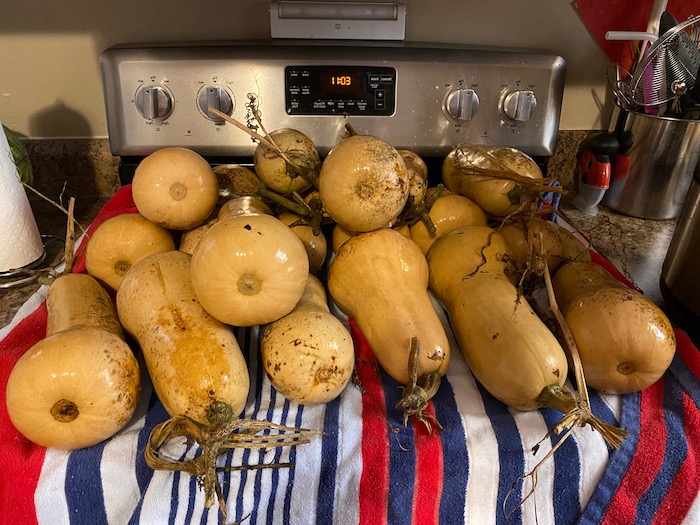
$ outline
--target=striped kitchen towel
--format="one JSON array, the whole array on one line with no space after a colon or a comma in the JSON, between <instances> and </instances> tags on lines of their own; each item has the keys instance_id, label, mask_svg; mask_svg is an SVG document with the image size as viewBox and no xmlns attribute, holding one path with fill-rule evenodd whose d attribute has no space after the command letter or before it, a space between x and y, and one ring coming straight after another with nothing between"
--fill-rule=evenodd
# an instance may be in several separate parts
<instances>
[{"instance_id":1,"label":"striped kitchen towel","mask_svg":"<svg viewBox=\"0 0 700 525\"><path fill-rule=\"evenodd\" d=\"M678 350L670 369L658 383L640 393L617 397L590 392L593 410L602 419L630 431L620 450L611 451L598 434L587 427L576 429L539 471L534 495L518 505L531 486L531 479L522 479L560 439L556 434L543 441L536 454L531 451L560 416L551 409L521 412L508 408L489 395L473 378L454 341L451 366L429 408L444 428L429 436L421 424L411 422L404 428L402 413L394 407L401 394L400 386L382 371L353 319L346 319L355 343L357 378L338 399L324 406L306 407L285 400L270 384L259 362L259 328L234 329L249 365L251 392L242 416L324 431L322 435L297 448L233 451L220 458L221 466L281 462L293 462L294 468L228 472L220 474L230 523L257 524L419 524L648 524L700 524L700 416L700 354L683 330L677 330ZM5 383L15 361L46 333L45 286L26 302L9 325L0 331L0 465L0 524L223 524L218 507L205 508L203 494L194 478L180 472L154 471L145 464L143 451L151 429L168 417L144 374L141 401L133 420L118 435L96 446L72 452L44 449L29 442L12 427L5 408ZM112 214L135 211L127 185L105 206L91 228ZM174 440L166 450L172 457L189 458L198 453L196 446Z\"/></svg>"}]
</instances>

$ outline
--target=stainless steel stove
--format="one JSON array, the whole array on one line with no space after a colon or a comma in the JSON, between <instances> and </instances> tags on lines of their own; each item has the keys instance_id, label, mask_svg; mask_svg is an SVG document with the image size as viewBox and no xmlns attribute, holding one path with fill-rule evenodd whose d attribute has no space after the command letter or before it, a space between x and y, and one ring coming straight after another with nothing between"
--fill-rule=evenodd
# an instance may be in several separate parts
<instances>
[{"instance_id":1,"label":"stainless steel stove","mask_svg":"<svg viewBox=\"0 0 700 525\"><path fill-rule=\"evenodd\" d=\"M103 52L101 62L111 152L127 165L163 146L186 146L215 161L251 159L256 145L247 134L208 112L211 106L245 123L251 97L257 102L266 129L292 127L308 134L323 155L342 138L349 123L357 133L377 135L400 149L410 149L427 159L440 159L459 143L516 147L536 158L553 154L558 129L566 64L560 56L540 51L400 42L365 41L274 40L253 42L118 45Z\"/></svg>"}]
</instances>

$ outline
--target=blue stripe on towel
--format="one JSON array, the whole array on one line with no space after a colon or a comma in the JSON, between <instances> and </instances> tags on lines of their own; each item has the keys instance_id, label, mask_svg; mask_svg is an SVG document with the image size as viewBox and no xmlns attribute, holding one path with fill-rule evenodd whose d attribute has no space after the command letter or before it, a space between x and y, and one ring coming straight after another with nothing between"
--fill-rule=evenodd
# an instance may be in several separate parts
<instances>
[{"instance_id":1,"label":"blue stripe on towel","mask_svg":"<svg viewBox=\"0 0 700 525\"><path fill-rule=\"evenodd\" d=\"M388 524L411 523L412 516L413 496L415 485L416 466L415 459L415 445L412 425L410 421L407 426L403 426L403 410L395 407L403 395L403 387L380 368L380 374L385 395L387 422L387 431L389 435L389 471L391 476L388 497Z\"/></svg>"},{"instance_id":2,"label":"blue stripe on towel","mask_svg":"<svg viewBox=\"0 0 700 525\"><path fill-rule=\"evenodd\" d=\"M261 408L262 398L263 368L259 363L258 356L259 340L262 330L259 331L257 338L252 337L252 329L242 330L244 339L244 345L242 349L247 359L249 366L249 370L256 370L255 376L251 376L250 394L254 396L254 401L251 411L244 416L251 419L257 419ZM240 488L236 500L235 521L240 521L245 517L243 508L244 498L244 488L246 484L248 476L248 470L239 470L240 480ZM245 448L242 453L241 465L245 465L250 463L251 449ZM242 332L239 331L239 338ZM253 523L252 518L249 522Z\"/></svg>"},{"instance_id":3,"label":"blue stripe on towel","mask_svg":"<svg viewBox=\"0 0 700 525\"><path fill-rule=\"evenodd\" d=\"M283 523L286 525L292 524L291 517L291 507L292 491L294 484L295 470L293 466L288 468L289 475L288 484L287 482L283 507ZM301 427L302 423L302 417L303 411L301 405L297 411L294 423L292 426L297 427ZM289 452L289 462L294 465L296 461L296 447L290 447Z\"/></svg>"},{"instance_id":4,"label":"blue stripe on towel","mask_svg":"<svg viewBox=\"0 0 700 525\"><path fill-rule=\"evenodd\" d=\"M554 469L553 501L555 522L563 525L574 523L581 512L581 506L579 493L581 460L578 447L573 436L569 436L560 446L553 455ZM563 416L561 412L551 409L540 410L548 429L553 428ZM559 435L552 433L550 437L552 448L562 438L563 434Z\"/></svg>"},{"instance_id":5,"label":"blue stripe on towel","mask_svg":"<svg viewBox=\"0 0 700 525\"><path fill-rule=\"evenodd\" d=\"M696 405L700 407L700 383L691 370L687 366L679 354L675 354L671 365L670 370L674 377L687 392Z\"/></svg>"},{"instance_id":6,"label":"blue stripe on towel","mask_svg":"<svg viewBox=\"0 0 700 525\"><path fill-rule=\"evenodd\" d=\"M620 427L626 429L629 433L619 449L611 451L608 464L600 480L580 518L579 525L596 525L601 522L614 494L618 489L623 477L628 469L637 446L640 428L640 403L641 395L636 393L626 395L621 397L621 410ZM594 413L598 415L593 404L595 396L591 396Z\"/></svg>"},{"instance_id":7,"label":"blue stripe on towel","mask_svg":"<svg viewBox=\"0 0 700 525\"><path fill-rule=\"evenodd\" d=\"M444 428L440 432L443 451L443 490L439 512L439 524L444 525L458 525L464 523L464 510L466 503L466 491L469 469L469 456L466 444L466 437L452 388L446 377L443 377L439 388L433 399L437 419Z\"/></svg>"},{"instance_id":8,"label":"blue stripe on towel","mask_svg":"<svg viewBox=\"0 0 700 525\"><path fill-rule=\"evenodd\" d=\"M316 521L316 525L333 525L338 455L338 445L340 406L340 398L338 397L325 405L325 409L322 442L322 452L320 472Z\"/></svg>"},{"instance_id":9,"label":"blue stripe on towel","mask_svg":"<svg viewBox=\"0 0 700 525\"><path fill-rule=\"evenodd\" d=\"M137 442L137 450L135 462L135 473L141 497L129 520L129 524L134 524L139 523L145 495L148 487L155 472L145 463L144 453L150 434L154 426L166 420L170 417L160 402L154 390L152 390L148 408L145 416L144 425L139 434Z\"/></svg>"},{"instance_id":10,"label":"blue stripe on towel","mask_svg":"<svg viewBox=\"0 0 700 525\"><path fill-rule=\"evenodd\" d=\"M102 523L107 523L107 518L101 481L100 466L105 444L104 442L94 446L77 450L70 453L68 458L64 488L69 517L71 525L92 525Z\"/></svg>"},{"instance_id":11,"label":"blue stripe on towel","mask_svg":"<svg viewBox=\"0 0 700 525\"><path fill-rule=\"evenodd\" d=\"M515 525L522 522L522 512L519 503L522 498L522 483L518 478L524 474L525 465L524 452L521 436L513 416L506 405L497 400L490 394L477 382L478 388L484 403L485 412L489 418L496 437L500 469L496 511L496 525Z\"/></svg>"}]
</instances>

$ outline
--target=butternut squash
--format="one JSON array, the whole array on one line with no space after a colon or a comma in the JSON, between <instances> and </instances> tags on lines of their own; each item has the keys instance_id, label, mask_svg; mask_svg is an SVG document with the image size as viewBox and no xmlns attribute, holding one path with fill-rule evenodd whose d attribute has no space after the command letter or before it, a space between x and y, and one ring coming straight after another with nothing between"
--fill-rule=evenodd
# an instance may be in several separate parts
<instances>
[{"instance_id":1,"label":"butternut squash","mask_svg":"<svg viewBox=\"0 0 700 525\"><path fill-rule=\"evenodd\" d=\"M309 258L302 242L287 225L275 217L265 214L245 215L229 215L218 221L205 233L195 249L192 258L192 284L198 299L206 311L221 322L239 327L268 324L291 312L303 294L309 270Z\"/></svg>"},{"instance_id":2,"label":"butternut squash","mask_svg":"<svg viewBox=\"0 0 700 525\"><path fill-rule=\"evenodd\" d=\"M410 236L425 254L434 240L449 232L466 225L487 225L486 215L478 205L466 197L446 191L436 198L430 207L428 214L435 228L434 232L430 231L424 221L420 220L410 225ZM429 188L427 193L428 199L437 188Z\"/></svg>"},{"instance_id":3,"label":"butternut squash","mask_svg":"<svg viewBox=\"0 0 700 525\"><path fill-rule=\"evenodd\" d=\"M169 251L175 249L175 243L171 232L147 219L141 214L124 213L110 218L97 227L87 243L85 254L85 262L88 273L113 290L117 290L124 276L132 264L145 256L163 251Z\"/></svg>"},{"instance_id":4,"label":"butternut squash","mask_svg":"<svg viewBox=\"0 0 700 525\"><path fill-rule=\"evenodd\" d=\"M273 386L286 398L297 403L311 405L328 403L340 395L350 380L354 367L354 348L351 335L339 319L330 312L324 287L320 280L313 275L309 275L304 294L291 313L264 327L260 345L263 366Z\"/></svg>"},{"instance_id":5,"label":"butternut squash","mask_svg":"<svg viewBox=\"0 0 700 525\"><path fill-rule=\"evenodd\" d=\"M428 254L431 286L431 290L447 310L450 324L463 354L475 377L489 393L508 406L521 410L531 410L541 407L555 408L566 415L562 420L565 426L589 424L600 432L612 447L618 447L625 433L605 423L594 416L588 407L578 402L565 386L568 372L567 355L555 336L534 311L526 299L499 268L502 263L496 253L489 254L484 247L484 236L461 234L457 230L435 241ZM489 240L490 244L499 235L495 231ZM439 245L449 243L449 250Z\"/></svg>"},{"instance_id":6,"label":"butternut squash","mask_svg":"<svg viewBox=\"0 0 700 525\"><path fill-rule=\"evenodd\" d=\"M91 446L113 436L129 422L135 412L141 389L139 365L129 346L123 339L123 333L110 297L97 281L89 275L67 273L57 278L49 289L47 297L47 336L33 346L18 360L10 374L6 388L6 402L8 414L14 426L28 439L42 446L65 450L73 450Z\"/></svg>"},{"instance_id":7,"label":"butternut squash","mask_svg":"<svg viewBox=\"0 0 700 525\"><path fill-rule=\"evenodd\" d=\"M283 212L278 215L279 219L290 228L295 235L297 235L302 242L309 258L309 272L315 275L319 272L326 259L328 248L326 238L322 231L317 234L314 233L313 227L305 223L300 215L290 212Z\"/></svg>"},{"instance_id":8,"label":"butternut squash","mask_svg":"<svg viewBox=\"0 0 700 525\"><path fill-rule=\"evenodd\" d=\"M409 177L404 160L395 148L378 137L363 135L353 135L343 140L331 149L321 167L319 178L319 193L324 208L335 222L352 231L365 232L387 227L402 211L407 201L409 192Z\"/></svg>"},{"instance_id":9,"label":"butternut squash","mask_svg":"<svg viewBox=\"0 0 700 525\"><path fill-rule=\"evenodd\" d=\"M320 165L320 157L313 141L303 133L295 129L281 128L270 132L267 138L272 141L287 158L283 158L278 152L261 143L257 146L254 155L255 172L262 182L271 190L283 195L293 192L301 192L311 187L314 176L309 176L304 173L307 169L314 173ZM299 167L303 168L300 170L294 169Z\"/></svg>"},{"instance_id":10,"label":"butternut squash","mask_svg":"<svg viewBox=\"0 0 700 525\"><path fill-rule=\"evenodd\" d=\"M259 189L261 182L257 174L247 167L237 164L221 164L213 167L213 170L217 178L219 187L219 202L224 202L235 197L252 195Z\"/></svg>"},{"instance_id":11,"label":"butternut squash","mask_svg":"<svg viewBox=\"0 0 700 525\"><path fill-rule=\"evenodd\" d=\"M424 160L413 151L401 149L397 150L404 160L409 177L409 197L414 205L421 204L425 198L429 183L428 178L428 169Z\"/></svg>"},{"instance_id":12,"label":"butternut squash","mask_svg":"<svg viewBox=\"0 0 700 525\"><path fill-rule=\"evenodd\" d=\"M523 194L521 184L507 177L513 175L533 179L542 179L543 175L537 163L523 152L514 148L473 146L462 144L452 149L443 161L442 174L443 183L452 192L468 197L478 204L487 214L497 217L505 217L514 212L521 206L521 199L528 196Z\"/></svg>"},{"instance_id":13,"label":"butternut squash","mask_svg":"<svg viewBox=\"0 0 700 525\"><path fill-rule=\"evenodd\" d=\"M665 313L650 299L623 284L597 263L589 261L574 261L563 265L554 276L552 281L557 302L572 331L579 353L588 385L596 390L607 393L622 394L639 391L658 381L670 365L676 351L676 341L673 327Z\"/></svg>"},{"instance_id":14,"label":"butternut squash","mask_svg":"<svg viewBox=\"0 0 700 525\"><path fill-rule=\"evenodd\" d=\"M431 290L448 311L450 324L464 356L477 380L495 397L507 405L523 410L530 410L543 406L539 398L544 389L554 387L561 388L565 382L568 370L566 355L554 335L539 318L503 272L504 264L499 256L499 246L505 244L499 233L487 227L466 227L446 235L435 242L428 254Z\"/></svg>"},{"instance_id":15,"label":"butternut squash","mask_svg":"<svg viewBox=\"0 0 700 525\"><path fill-rule=\"evenodd\" d=\"M137 208L144 217L165 228L176 230L189 230L203 223L213 211L217 203L219 195L218 179L208 162L193 150L180 147L167 147L155 151L141 161L135 171L132 183L133 198Z\"/></svg>"},{"instance_id":16,"label":"butternut squash","mask_svg":"<svg viewBox=\"0 0 700 525\"><path fill-rule=\"evenodd\" d=\"M244 407L248 395L249 381L247 366L231 328L215 319L204 310L195 295L191 279L191 255L175 250L146 257L131 267L117 293L117 309L122 326L138 343L141 348L155 391L166 410L172 417L185 416L204 425L225 423L238 416Z\"/></svg>"},{"instance_id":17,"label":"butternut squash","mask_svg":"<svg viewBox=\"0 0 700 525\"><path fill-rule=\"evenodd\" d=\"M509 252L512 256L514 267L521 273L528 271L532 272L537 276L542 276L544 266L542 258L544 252L547 256L547 265L552 276L562 264L572 260L590 260L590 255L586 246L575 238L571 232L553 222L536 217L534 217L526 221L517 220L503 225L499 231L506 239Z\"/></svg>"},{"instance_id":18,"label":"butternut squash","mask_svg":"<svg viewBox=\"0 0 700 525\"><path fill-rule=\"evenodd\" d=\"M490 240L484 236L488 229L471 227L455 231L436 242L430 251L428 260L431 277L431 290L447 309L451 325L465 358L476 378L494 397L511 406L525 410L539 407L538 397L544 388L554 385L563 386L568 370L566 356L555 337L533 311L525 299L519 296L517 290L507 279L505 273L497 270L504 265L498 257L499 234L492 230Z\"/></svg>"},{"instance_id":19,"label":"butternut squash","mask_svg":"<svg viewBox=\"0 0 700 525\"><path fill-rule=\"evenodd\" d=\"M425 257L415 242L393 229L381 229L370 232L360 233L346 240L330 263L327 277L329 293L339 308L347 315L354 318L383 369L398 382L405 386L403 406L407 415L415 414L421 419L427 401L437 388L441 376L446 372L450 359L450 348L446 334L428 294L428 267Z\"/></svg>"}]
</instances>

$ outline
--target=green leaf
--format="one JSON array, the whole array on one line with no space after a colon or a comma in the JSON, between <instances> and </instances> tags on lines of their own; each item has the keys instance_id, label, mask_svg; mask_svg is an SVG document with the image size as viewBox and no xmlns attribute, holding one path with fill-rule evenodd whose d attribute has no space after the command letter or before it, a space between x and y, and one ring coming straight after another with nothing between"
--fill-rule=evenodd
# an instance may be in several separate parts
<instances>
[{"instance_id":1,"label":"green leaf","mask_svg":"<svg viewBox=\"0 0 700 525\"><path fill-rule=\"evenodd\" d=\"M33 172L31 162L28 154L19 136L3 124L3 130L7 138L14 161L19 173L21 182L31 186L33 182Z\"/></svg>"}]
</instances>

